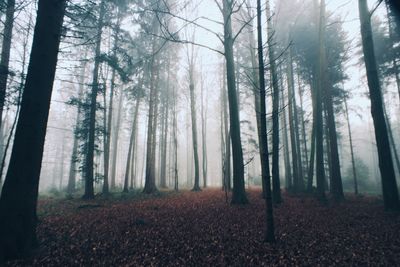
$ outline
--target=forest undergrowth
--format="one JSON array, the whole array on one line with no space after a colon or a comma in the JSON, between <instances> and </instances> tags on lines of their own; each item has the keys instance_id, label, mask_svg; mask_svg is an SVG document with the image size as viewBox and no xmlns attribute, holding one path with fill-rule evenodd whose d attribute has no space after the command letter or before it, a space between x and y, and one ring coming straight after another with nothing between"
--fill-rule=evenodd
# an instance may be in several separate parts
<instances>
[{"instance_id":1,"label":"forest undergrowth","mask_svg":"<svg viewBox=\"0 0 400 267\"><path fill-rule=\"evenodd\" d=\"M265 202L260 198L261 190L253 189L248 192L250 205L232 206L226 202L224 191L216 189L210 189L199 192L164 193L151 197L116 197L111 200L99 197L91 202L78 199L40 199L38 209L39 218L38 233L40 247L32 258L21 261L8 262L10 266L28 265L43 266L121 266L217 266L326 265L379 265L394 266L400 262L400 216L395 213L384 213L382 201L375 197L362 197L346 196L346 201L336 204L322 205L313 198L283 194L284 203L274 208L277 243L272 245L263 242L265 222Z\"/></svg>"}]
</instances>

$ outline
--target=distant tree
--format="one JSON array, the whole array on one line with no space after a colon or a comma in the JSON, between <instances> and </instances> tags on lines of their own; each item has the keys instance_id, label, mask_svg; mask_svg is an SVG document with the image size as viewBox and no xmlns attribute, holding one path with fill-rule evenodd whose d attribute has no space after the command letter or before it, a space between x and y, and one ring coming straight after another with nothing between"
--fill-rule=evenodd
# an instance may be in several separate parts
<instances>
[{"instance_id":1,"label":"distant tree","mask_svg":"<svg viewBox=\"0 0 400 267\"><path fill-rule=\"evenodd\" d=\"M320 45L319 52L319 63L320 73L319 71L320 86L319 90L321 90L323 94L324 106L326 110L327 116L326 115L329 137L329 150L331 158L330 163L332 174L330 177L331 192L336 200L340 200L344 198L340 166L337 137L334 108L333 103L332 89L331 84L330 77L326 75L328 68L327 62L326 47L326 38L325 34L326 30L325 9L325 0L322 0L320 6L321 11L320 12L320 20L319 41Z\"/></svg>"},{"instance_id":2,"label":"distant tree","mask_svg":"<svg viewBox=\"0 0 400 267\"><path fill-rule=\"evenodd\" d=\"M93 71L92 86L90 97L90 107L88 117L89 121L88 132L88 140L86 157L85 162L85 190L83 198L88 199L94 199L94 189L93 185L94 179L94 162L95 140L96 119L97 99L98 94L99 90L99 70L100 64L101 42L104 24L104 18L106 10L105 7L105 1L103 0L100 3L99 11L99 15L97 23L97 29L95 43L95 51L94 49L95 59Z\"/></svg>"},{"instance_id":3,"label":"distant tree","mask_svg":"<svg viewBox=\"0 0 400 267\"><path fill-rule=\"evenodd\" d=\"M2 123L3 111L5 103L6 94L7 86L7 82L9 75L9 66L11 47L13 27L14 25L15 1L16 0L7 0L6 9L6 16L4 24L3 39L1 48L0 69L0 128L2 127Z\"/></svg>"},{"instance_id":4,"label":"distant tree","mask_svg":"<svg viewBox=\"0 0 400 267\"><path fill-rule=\"evenodd\" d=\"M37 217L36 211L39 181L47 123L50 106L50 102L56 67L66 2L62 0L39 0L36 21L28 71L21 104L21 109L16 131L10 162L0 200L0 263L7 259L21 257L29 254L38 244L36 234Z\"/></svg>"}]
</instances>

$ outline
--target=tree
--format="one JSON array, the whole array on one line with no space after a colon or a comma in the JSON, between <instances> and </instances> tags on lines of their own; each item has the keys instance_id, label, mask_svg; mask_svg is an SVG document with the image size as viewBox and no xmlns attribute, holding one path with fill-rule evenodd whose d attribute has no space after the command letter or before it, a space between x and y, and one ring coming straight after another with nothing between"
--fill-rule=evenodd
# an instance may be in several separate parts
<instances>
[{"instance_id":1,"label":"tree","mask_svg":"<svg viewBox=\"0 0 400 267\"><path fill-rule=\"evenodd\" d=\"M265 198L266 206L266 224L265 241L270 243L275 242L273 210L272 202L271 183L268 149L268 144L266 122L266 107L265 103L266 99L266 92L264 72L265 70L264 66L263 49L262 33L261 20L261 1L257 0L257 22L258 44L258 57L260 86L259 90L260 94L260 113L261 139L259 140L261 152L261 160L262 178L265 182L266 194Z\"/></svg>"},{"instance_id":2,"label":"tree","mask_svg":"<svg viewBox=\"0 0 400 267\"><path fill-rule=\"evenodd\" d=\"M333 196L336 200L340 200L344 198L341 174L337 141L337 136L335 120L335 116L333 106L332 93L332 89L330 85L329 77L326 76L327 70L326 47L325 43L326 41L325 33L326 29L325 14L325 0L322 0L320 6L320 11L319 50L320 76L319 74L320 83L321 87L319 89L323 92L324 106L327 112L327 127L329 135L329 148L331 159L330 163L332 174L330 177L331 181L331 192Z\"/></svg>"},{"instance_id":3,"label":"tree","mask_svg":"<svg viewBox=\"0 0 400 267\"><path fill-rule=\"evenodd\" d=\"M208 95L204 96L204 92L205 90L207 94L207 91L205 87L204 89L204 83L202 78L201 81L201 118L202 146L202 163L203 183L203 187L206 188L207 186L207 176L208 164L207 159L208 161L207 154L207 117L208 105L204 103L204 98Z\"/></svg>"},{"instance_id":4,"label":"tree","mask_svg":"<svg viewBox=\"0 0 400 267\"><path fill-rule=\"evenodd\" d=\"M362 45L367 75L368 85L371 102L371 112L373 120L379 160L379 166L381 174L383 196L385 209L390 210L400 210L400 205L398 191L394 170L393 161L391 153L386 123L384 114L382 96L376 60L374 50L374 44L372 36L371 17L366 0L358 0L361 29Z\"/></svg>"},{"instance_id":5,"label":"tree","mask_svg":"<svg viewBox=\"0 0 400 267\"><path fill-rule=\"evenodd\" d=\"M3 111L5 103L8 76L9 74L9 66L11 47L13 27L14 25L15 1L16 0L7 0L6 14L6 18L4 24L3 40L2 42L0 64L0 128L2 127L2 123Z\"/></svg>"},{"instance_id":6,"label":"tree","mask_svg":"<svg viewBox=\"0 0 400 267\"><path fill-rule=\"evenodd\" d=\"M131 165L132 160L130 159L133 157L134 151L135 138L137 125L138 113L141 99L140 96L137 96L133 118L131 128L131 132L128 151L128 155L126 165L125 175L123 191L124 193L128 193L129 191L128 186L129 188L129 177L131 168L134 168Z\"/></svg>"},{"instance_id":7,"label":"tree","mask_svg":"<svg viewBox=\"0 0 400 267\"><path fill-rule=\"evenodd\" d=\"M189 67L188 71L189 79L190 103L191 114L192 134L194 165L195 169L194 186L192 191L201 191L199 183L200 182L199 167L198 145L197 134L197 122L195 94L194 70L195 60L194 47L192 44L190 53L188 50L188 61Z\"/></svg>"},{"instance_id":8,"label":"tree","mask_svg":"<svg viewBox=\"0 0 400 267\"><path fill-rule=\"evenodd\" d=\"M348 106L346 97L345 96L344 101L345 112L346 118L348 131L350 148L351 160L352 166L352 170L354 185L354 192L357 196L358 192L358 186L357 173L355 164L355 160L353 146L353 142L351 128L350 123Z\"/></svg>"},{"instance_id":9,"label":"tree","mask_svg":"<svg viewBox=\"0 0 400 267\"><path fill-rule=\"evenodd\" d=\"M99 81L98 81L100 61L101 45L101 41L104 23L105 7L105 1L101 0L100 6L95 43L95 59L93 71L92 88L90 96L89 126L88 131L88 140L85 164L85 190L83 198L88 199L94 199L94 189L93 185L94 179L94 161L95 141L96 115L97 103L97 99L99 88Z\"/></svg>"},{"instance_id":10,"label":"tree","mask_svg":"<svg viewBox=\"0 0 400 267\"><path fill-rule=\"evenodd\" d=\"M54 80L66 2L65 0L39 0L36 22L27 77L22 99L20 112L9 166L0 200L0 262L9 259L28 255L37 244L36 229L37 221L36 210L41 164L52 90Z\"/></svg>"},{"instance_id":11,"label":"tree","mask_svg":"<svg viewBox=\"0 0 400 267\"><path fill-rule=\"evenodd\" d=\"M234 37L232 31L232 17L234 4L233 1L227 0L223 0L223 5L221 9L223 14L224 24L224 54L226 62L227 83L228 95L230 126L230 137L232 144L233 166L233 185L232 204L246 204L248 201L245 191L244 176L244 168L242 144L241 145L240 126L238 104L236 88L236 81L235 66L233 52Z\"/></svg>"},{"instance_id":12,"label":"tree","mask_svg":"<svg viewBox=\"0 0 400 267\"><path fill-rule=\"evenodd\" d=\"M272 156L272 171L273 193L273 199L275 203L281 203L282 201L280 186L279 163L279 111L279 88L277 71L276 62L276 58L274 46L273 30L272 25L272 20L270 8L270 1L268 0L266 2L267 23L268 43L269 58L270 70L272 78L273 96L273 109L272 114L273 130L272 143L273 147Z\"/></svg>"}]
</instances>

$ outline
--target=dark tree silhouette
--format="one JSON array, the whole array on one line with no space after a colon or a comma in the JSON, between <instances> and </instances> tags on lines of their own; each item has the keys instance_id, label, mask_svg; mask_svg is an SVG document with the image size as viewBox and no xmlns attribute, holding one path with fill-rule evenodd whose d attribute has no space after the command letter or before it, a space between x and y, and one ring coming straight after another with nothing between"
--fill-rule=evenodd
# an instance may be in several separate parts
<instances>
[{"instance_id":1,"label":"dark tree silhouette","mask_svg":"<svg viewBox=\"0 0 400 267\"><path fill-rule=\"evenodd\" d=\"M24 256L29 254L33 248L37 246L36 228L37 222L36 210L40 172L52 90L54 80L66 2L65 0L39 0L37 16L28 71L21 104L21 108L8 170L0 199L0 263L6 259Z\"/></svg>"}]
</instances>

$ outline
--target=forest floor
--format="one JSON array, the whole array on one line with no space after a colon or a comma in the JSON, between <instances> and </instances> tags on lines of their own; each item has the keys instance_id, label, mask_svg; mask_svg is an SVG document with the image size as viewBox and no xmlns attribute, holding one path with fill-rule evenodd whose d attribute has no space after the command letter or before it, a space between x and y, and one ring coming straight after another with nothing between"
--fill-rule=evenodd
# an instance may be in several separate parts
<instances>
[{"instance_id":1,"label":"forest floor","mask_svg":"<svg viewBox=\"0 0 400 267\"><path fill-rule=\"evenodd\" d=\"M263 242L265 226L265 204L258 190L251 190L247 193L251 204L243 206L232 206L226 203L225 194L216 188L200 192L164 193L146 198L141 195L109 199L99 198L93 201L44 199L40 199L38 210L39 217L38 232L40 248L32 259L8 263L12 265L63 266L121 266L219 266L324 265L378 265L395 266L400 264L400 218L398 214L384 212L381 200L374 197L361 197L347 196L344 202L333 205L322 205L311 197L292 196L284 194L284 203L275 208L276 244L271 245Z\"/></svg>"}]
</instances>

